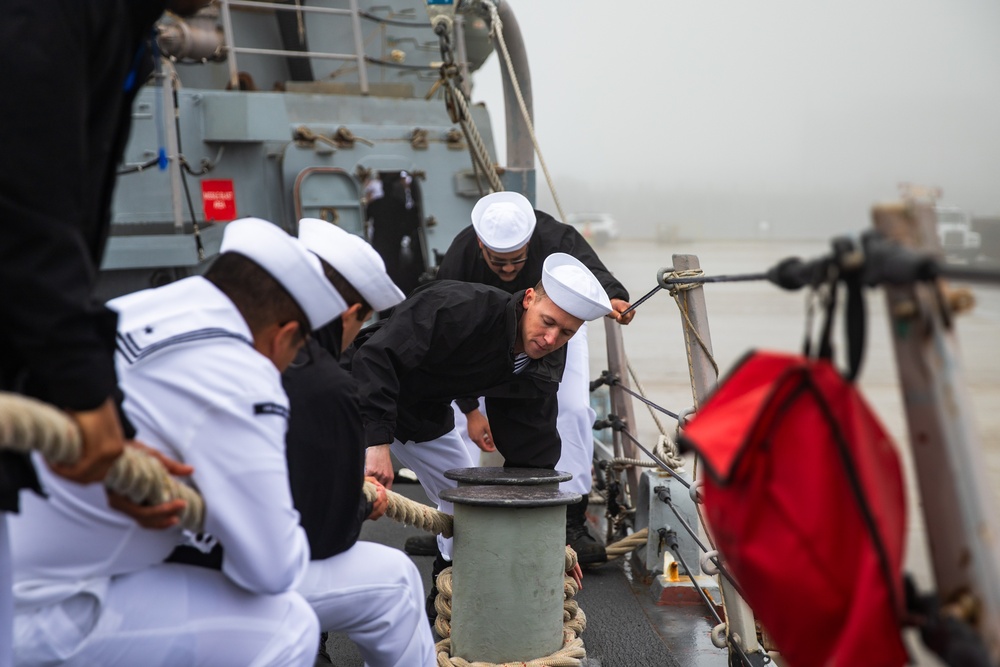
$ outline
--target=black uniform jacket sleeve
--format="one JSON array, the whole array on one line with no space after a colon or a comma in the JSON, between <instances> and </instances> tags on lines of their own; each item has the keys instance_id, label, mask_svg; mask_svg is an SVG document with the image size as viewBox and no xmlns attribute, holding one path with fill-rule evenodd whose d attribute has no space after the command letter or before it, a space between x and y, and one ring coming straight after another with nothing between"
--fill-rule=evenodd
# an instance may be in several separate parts
<instances>
[{"instance_id":1,"label":"black uniform jacket sleeve","mask_svg":"<svg viewBox=\"0 0 1000 667\"><path fill-rule=\"evenodd\" d=\"M357 541L366 512L362 509L365 445L356 384L351 375L339 366L335 357L315 340L310 340L281 378L290 403L290 418L286 441L286 449L292 498L308 538L312 560L325 559L349 548Z\"/></svg>"},{"instance_id":2,"label":"black uniform jacket sleeve","mask_svg":"<svg viewBox=\"0 0 1000 667\"><path fill-rule=\"evenodd\" d=\"M511 295L488 286L450 281L435 281L417 289L408 299L398 306L392 316L363 331L356 344L361 343L353 357L352 372L358 384L368 446L393 442L393 438L423 442L439 437L454 427L451 401L462 396L496 396L518 404L538 430L547 432L549 427L538 404L555 398L565 354L553 353L533 363L520 375L513 375L513 350L523 294ZM550 447L559 442L553 431L544 437Z\"/></svg>"},{"instance_id":3,"label":"black uniform jacket sleeve","mask_svg":"<svg viewBox=\"0 0 1000 667\"><path fill-rule=\"evenodd\" d=\"M504 282L490 269L482 255L474 229L471 225L457 235L443 258L437 274L438 279L455 280L480 283L497 287L511 293L535 286L540 281L545 257L556 252L564 252L577 258L591 270L605 289L609 297L628 300L629 294L622 284L610 273L591 246L575 228L557 221L549 214L536 210L536 227L528 246L528 261L513 281Z\"/></svg>"}]
</instances>

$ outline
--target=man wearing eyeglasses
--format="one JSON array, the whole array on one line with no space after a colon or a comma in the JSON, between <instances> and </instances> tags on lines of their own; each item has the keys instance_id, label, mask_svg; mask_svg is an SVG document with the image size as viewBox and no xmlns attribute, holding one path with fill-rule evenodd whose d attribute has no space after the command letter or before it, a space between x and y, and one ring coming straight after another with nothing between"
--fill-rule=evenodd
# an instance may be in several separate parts
<instances>
[{"instance_id":1,"label":"man wearing eyeglasses","mask_svg":"<svg viewBox=\"0 0 1000 667\"><path fill-rule=\"evenodd\" d=\"M629 324L635 313L621 314L629 307L627 290L607 269L582 235L571 226L557 221L551 215L535 210L524 196L511 192L497 192L481 198L472 211L472 224L456 236L440 265L436 278L486 284L512 293L533 286L541 279L544 259L555 252L567 253L579 260L593 273L607 293L613 310L609 315L622 324ZM566 346L564 371L558 394L558 429L562 444L562 454L556 469L573 473L573 479L560 485L561 490L583 494L581 502L567 509L567 541L575 549L582 564L605 562L605 548L591 536L586 528L585 515L590 491L593 444L592 427L595 415L589 404L589 358L585 324ZM495 450L489 423L479 399L473 397L455 402L457 425L471 451L477 448L487 452ZM467 421L468 429L461 428L462 420Z\"/></svg>"}]
</instances>

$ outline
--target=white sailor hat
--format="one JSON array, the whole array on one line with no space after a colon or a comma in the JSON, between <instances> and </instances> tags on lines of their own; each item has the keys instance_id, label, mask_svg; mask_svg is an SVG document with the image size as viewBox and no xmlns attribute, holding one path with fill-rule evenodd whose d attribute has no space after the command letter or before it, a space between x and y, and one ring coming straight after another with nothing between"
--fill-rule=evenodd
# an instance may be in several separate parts
<instances>
[{"instance_id":1,"label":"white sailor hat","mask_svg":"<svg viewBox=\"0 0 1000 667\"><path fill-rule=\"evenodd\" d=\"M386 272L384 262L378 253L363 239L321 219L305 218L299 221L299 239L305 247L323 259L342 275L377 312L395 306L405 298L403 293L393 282Z\"/></svg>"},{"instance_id":2,"label":"white sailor hat","mask_svg":"<svg viewBox=\"0 0 1000 667\"><path fill-rule=\"evenodd\" d=\"M590 270L581 262L574 257L564 253L553 253L546 258L543 264L542 283L547 296L560 308L572 316L585 321L593 320L608 314L613 310L604 288Z\"/></svg>"},{"instance_id":3,"label":"white sailor hat","mask_svg":"<svg viewBox=\"0 0 1000 667\"><path fill-rule=\"evenodd\" d=\"M513 192L497 192L482 197L476 204L471 214L472 224L479 239L489 250L502 253L514 251L527 244L535 228L536 220L532 205L523 195Z\"/></svg>"},{"instance_id":4,"label":"white sailor hat","mask_svg":"<svg viewBox=\"0 0 1000 667\"><path fill-rule=\"evenodd\" d=\"M220 249L221 253L231 252L240 254L254 261L286 289L305 314L313 330L318 329L342 314L347 308L347 304L326 277L318 258L307 250L301 243L274 224L252 216L227 223Z\"/></svg>"}]
</instances>

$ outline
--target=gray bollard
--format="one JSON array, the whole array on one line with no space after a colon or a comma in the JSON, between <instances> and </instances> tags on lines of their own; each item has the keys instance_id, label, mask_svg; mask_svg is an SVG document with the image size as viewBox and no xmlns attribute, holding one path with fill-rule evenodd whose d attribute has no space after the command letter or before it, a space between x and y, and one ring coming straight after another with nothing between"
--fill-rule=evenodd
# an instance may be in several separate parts
<instances>
[{"instance_id":1,"label":"gray bollard","mask_svg":"<svg viewBox=\"0 0 1000 667\"><path fill-rule=\"evenodd\" d=\"M446 470L444 476L448 479L458 481L458 486L483 485L498 485L536 487L540 488L557 489L559 484L572 478L572 473L546 469L531 468L484 467L472 467Z\"/></svg>"},{"instance_id":2,"label":"gray bollard","mask_svg":"<svg viewBox=\"0 0 1000 667\"><path fill-rule=\"evenodd\" d=\"M565 506L580 501L581 495L536 487L502 485L464 486L443 491L440 497L453 503L455 522L451 635L452 655L466 660L498 663L530 660L550 655L562 647L565 562Z\"/></svg>"}]
</instances>

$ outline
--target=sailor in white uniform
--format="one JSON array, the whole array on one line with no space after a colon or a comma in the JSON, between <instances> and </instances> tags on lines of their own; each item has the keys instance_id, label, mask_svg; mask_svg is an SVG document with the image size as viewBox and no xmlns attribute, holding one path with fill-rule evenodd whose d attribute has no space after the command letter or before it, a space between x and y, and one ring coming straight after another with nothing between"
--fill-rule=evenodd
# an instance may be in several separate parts
<instances>
[{"instance_id":1,"label":"sailor in white uniform","mask_svg":"<svg viewBox=\"0 0 1000 667\"><path fill-rule=\"evenodd\" d=\"M295 355L309 330L324 325L343 312L347 305L325 277L320 261L296 240L268 222L250 218L229 223L220 255L205 277L194 277L113 300L110 305L120 313L116 361L127 413L143 442L194 467L192 480L206 500L205 531L225 546L221 572L162 561L187 536L178 528L153 531L108 508L103 489L69 483L37 466L49 500L26 496L22 513L11 521L15 603L14 644L17 665L184 666L313 665L319 629L313 610L297 591L307 571L310 551L289 491L284 442L288 405L279 374Z\"/></svg>"},{"instance_id":2,"label":"sailor in white uniform","mask_svg":"<svg viewBox=\"0 0 1000 667\"><path fill-rule=\"evenodd\" d=\"M436 663L433 637L424 613L424 592L419 570L402 551L376 543L358 541L344 551L325 557L316 552L298 589L317 613L323 632L344 632L356 643L368 667L433 667ZM339 353L352 341L371 312L392 308L405 297L387 274L381 257L367 242L320 219L302 219L299 226L299 238L303 245L324 260L347 284L342 293L349 306L341 328L340 349L325 351L318 342L310 342L310 354L318 364L321 355ZM330 358L329 373L340 375L349 385L354 405L354 425L317 423L337 417L319 412L318 400L297 402L301 391L326 392L325 386L289 388L295 420L304 420L309 442L289 443L297 446L308 444L314 452L325 450L322 459L315 452L308 460L315 465L307 485L301 476L292 479L302 485L301 496L308 496L310 490L329 484L331 471L322 470L322 464L343 465L346 450L352 450L360 467L354 472L359 481L363 474L364 444L355 386L349 375ZM331 430L353 442L320 442ZM356 512L357 497L353 507L325 506L324 512ZM303 523L307 525L319 521L303 508Z\"/></svg>"}]
</instances>

